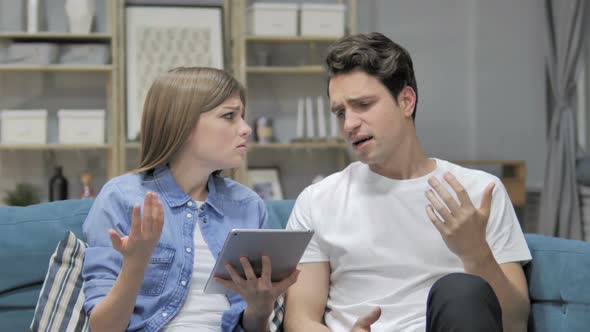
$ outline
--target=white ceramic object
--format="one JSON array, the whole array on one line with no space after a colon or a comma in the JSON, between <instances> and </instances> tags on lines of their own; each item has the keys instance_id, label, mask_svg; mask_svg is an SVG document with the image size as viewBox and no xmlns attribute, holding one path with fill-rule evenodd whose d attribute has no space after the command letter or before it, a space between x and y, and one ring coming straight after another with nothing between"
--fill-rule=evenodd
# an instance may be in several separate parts
<instances>
[{"instance_id":1,"label":"white ceramic object","mask_svg":"<svg viewBox=\"0 0 590 332\"><path fill-rule=\"evenodd\" d=\"M39 0L28 0L27 3L27 32L30 33L35 33L39 31Z\"/></svg>"},{"instance_id":2,"label":"white ceramic object","mask_svg":"<svg viewBox=\"0 0 590 332\"><path fill-rule=\"evenodd\" d=\"M66 0L65 7L66 14L68 18L69 28L69 32L74 33L81 34L90 33L92 23L95 12L95 0Z\"/></svg>"}]
</instances>

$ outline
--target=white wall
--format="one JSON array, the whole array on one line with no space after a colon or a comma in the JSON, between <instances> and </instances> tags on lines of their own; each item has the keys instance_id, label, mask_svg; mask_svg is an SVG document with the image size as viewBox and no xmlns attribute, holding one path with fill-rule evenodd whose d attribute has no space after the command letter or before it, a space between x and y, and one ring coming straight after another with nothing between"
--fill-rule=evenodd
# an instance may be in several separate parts
<instances>
[{"instance_id":1,"label":"white wall","mask_svg":"<svg viewBox=\"0 0 590 332\"><path fill-rule=\"evenodd\" d=\"M545 123L544 46L541 5L537 0L522 0L518 1L502 0L491 1L481 0L374 0L360 3L370 8L363 8L359 13L376 13L375 18L359 16L359 28L382 32L409 50L413 58L418 82L419 96L417 119L418 133L427 152L431 155L447 159L524 159L527 163L527 185L536 187L541 185L544 177L545 147Z\"/></svg>"}]
</instances>

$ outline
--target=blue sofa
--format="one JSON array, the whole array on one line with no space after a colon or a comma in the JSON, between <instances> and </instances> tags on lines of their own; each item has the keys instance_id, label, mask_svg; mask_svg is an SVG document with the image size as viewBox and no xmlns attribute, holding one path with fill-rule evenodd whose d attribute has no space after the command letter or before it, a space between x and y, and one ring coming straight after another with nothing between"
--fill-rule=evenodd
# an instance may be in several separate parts
<instances>
[{"instance_id":1,"label":"blue sofa","mask_svg":"<svg viewBox=\"0 0 590 332\"><path fill-rule=\"evenodd\" d=\"M49 259L57 244L69 229L81 238L81 226L93 201L89 199L46 203L25 207L0 207L0 266L2 270L0 274L0 331L27 331L32 319L37 299L47 270ZM526 238L534 258L525 268L532 304L529 331L538 332L558 332L590 331L590 243L527 234ZM286 201L268 201L269 222L273 228L284 228L294 202Z\"/></svg>"}]
</instances>

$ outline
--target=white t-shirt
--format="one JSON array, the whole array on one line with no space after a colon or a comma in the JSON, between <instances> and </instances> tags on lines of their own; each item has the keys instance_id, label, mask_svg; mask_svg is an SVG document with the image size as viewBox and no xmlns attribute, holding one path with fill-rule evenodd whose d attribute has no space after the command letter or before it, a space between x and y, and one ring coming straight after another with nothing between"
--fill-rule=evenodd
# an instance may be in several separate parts
<instances>
[{"instance_id":1,"label":"white t-shirt","mask_svg":"<svg viewBox=\"0 0 590 332\"><path fill-rule=\"evenodd\" d=\"M487 240L498 263L525 262L532 259L513 208L504 187L498 178L484 172L465 168L442 160L434 159L437 163L437 169L426 176L405 180L393 180L372 172L367 165L360 162L353 163L344 170L306 188L298 198L287 225L288 229L311 229L316 232L300 262L329 262L331 269L329 294L324 318L327 326L333 331L348 331L359 317L366 315L375 306L382 307L382 316L372 327L374 331L425 331L425 325L427 296L431 287L440 277L453 272L464 272L461 260L448 249L440 234L432 224L425 210L429 203L424 193L429 187L427 180L435 175L451 193L455 194L441 176L449 170L465 187L475 206L479 208L484 188L492 181L497 184L493 192L492 208L486 232Z\"/></svg>"},{"instance_id":2,"label":"white t-shirt","mask_svg":"<svg viewBox=\"0 0 590 332\"><path fill-rule=\"evenodd\" d=\"M194 245L195 247L193 271L188 293L185 301L182 307L176 316L164 327L163 331L168 332L220 331L221 331L221 321L223 312L229 309L230 305L229 301L225 295L213 294L205 294L203 290L210 273L214 266L215 260L204 239L201 232L199 222L194 229ZM204 203L202 202L197 202L197 209Z\"/></svg>"}]
</instances>

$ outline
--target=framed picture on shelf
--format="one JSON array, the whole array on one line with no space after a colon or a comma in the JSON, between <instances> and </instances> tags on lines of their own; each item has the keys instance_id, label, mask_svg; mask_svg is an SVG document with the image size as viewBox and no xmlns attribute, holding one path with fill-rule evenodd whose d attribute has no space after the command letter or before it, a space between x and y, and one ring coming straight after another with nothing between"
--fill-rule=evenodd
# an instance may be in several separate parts
<instances>
[{"instance_id":1,"label":"framed picture on shelf","mask_svg":"<svg viewBox=\"0 0 590 332\"><path fill-rule=\"evenodd\" d=\"M264 200L278 200L283 199L282 187L279 178L279 168L255 168L248 170L248 182L251 188Z\"/></svg>"},{"instance_id":2,"label":"framed picture on shelf","mask_svg":"<svg viewBox=\"0 0 590 332\"><path fill-rule=\"evenodd\" d=\"M224 65L222 7L211 6L165 5L167 1L131 1L126 8L126 67L127 109L127 139L133 141L138 139L142 111L145 97L150 86L158 76L173 68L181 66L204 66L223 69Z\"/></svg>"}]
</instances>

